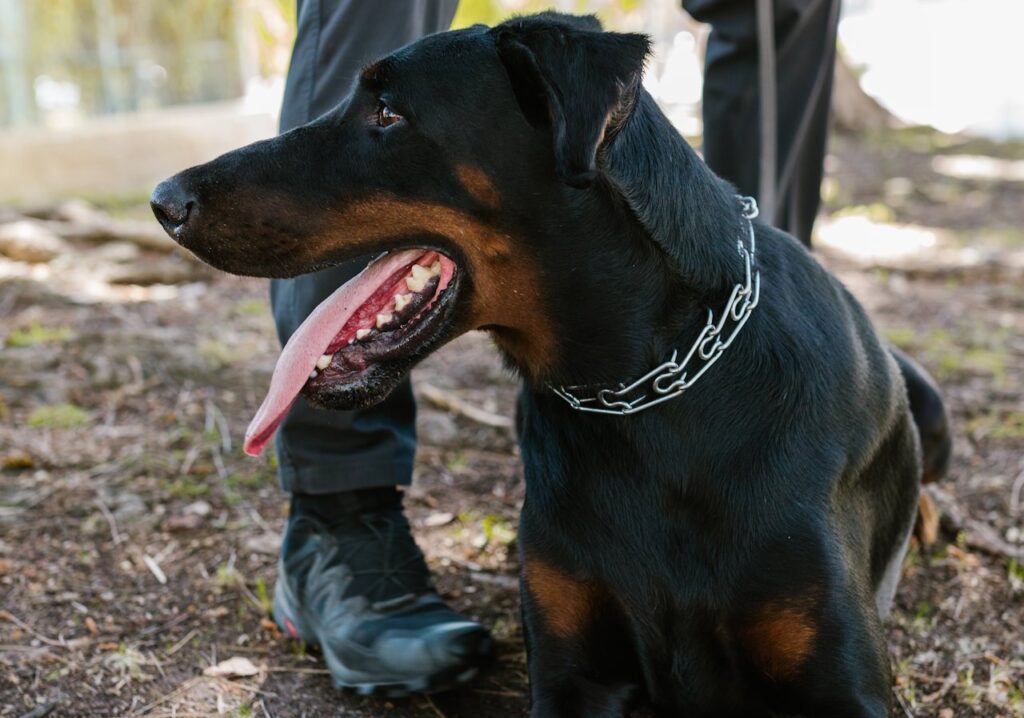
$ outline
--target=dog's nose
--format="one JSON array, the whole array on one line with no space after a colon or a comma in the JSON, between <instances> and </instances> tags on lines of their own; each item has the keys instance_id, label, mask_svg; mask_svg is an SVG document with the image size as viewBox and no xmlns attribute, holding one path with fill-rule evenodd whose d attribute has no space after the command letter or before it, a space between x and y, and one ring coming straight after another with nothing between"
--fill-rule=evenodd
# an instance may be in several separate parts
<instances>
[{"instance_id":1,"label":"dog's nose","mask_svg":"<svg viewBox=\"0 0 1024 718\"><path fill-rule=\"evenodd\" d=\"M198 210L198 205L195 196L179 181L175 177L161 182L153 192L150 199L151 207L157 219L164 228L173 238L178 239L177 234L190 220L194 220Z\"/></svg>"}]
</instances>

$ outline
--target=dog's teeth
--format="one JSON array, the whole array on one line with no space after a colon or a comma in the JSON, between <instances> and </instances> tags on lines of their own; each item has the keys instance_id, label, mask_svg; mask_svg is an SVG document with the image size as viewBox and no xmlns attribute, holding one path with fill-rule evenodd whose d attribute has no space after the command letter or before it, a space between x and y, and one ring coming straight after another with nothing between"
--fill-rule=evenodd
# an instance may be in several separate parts
<instances>
[{"instance_id":1,"label":"dog's teeth","mask_svg":"<svg viewBox=\"0 0 1024 718\"><path fill-rule=\"evenodd\" d=\"M330 364L332 359L331 355L324 354L319 357L316 363L316 368L320 370L326 369Z\"/></svg>"},{"instance_id":2,"label":"dog's teeth","mask_svg":"<svg viewBox=\"0 0 1024 718\"><path fill-rule=\"evenodd\" d=\"M358 329L355 336L357 340L362 340L369 336L372 330L364 328L364 329Z\"/></svg>"},{"instance_id":3,"label":"dog's teeth","mask_svg":"<svg viewBox=\"0 0 1024 718\"><path fill-rule=\"evenodd\" d=\"M435 262L431 265L430 270L430 276L432 277L436 276L440 276L441 272L441 265L439 260L435 260Z\"/></svg>"},{"instance_id":4,"label":"dog's teeth","mask_svg":"<svg viewBox=\"0 0 1024 718\"><path fill-rule=\"evenodd\" d=\"M312 370L309 376L309 379L315 379L318 375L317 369L313 369L315 370Z\"/></svg>"},{"instance_id":5,"label":"dog's teeth","mask_svg":"<svg viewBox=\"0 0 1024 718\"><path fill-rule=\"evenodd\" d=\"M383 329L387 325L393 320L393 314L389 312L382 312L377 314L376 319L376 327L379 329Z\"/></svg>"},{"instance_id":6,"label":"dog's teeth","mask_svg":"<svg viewBox=\"0 0 1024 718\"><path fill-rule=\"evenodd\" d=\"M397 294L394 296L395 310L400 312L412 301L412 296L411 292L406 294Z\"/></svg>"},{"instance_id":7,"label":"dog's teeth","mask_svg":"<svg viewBox=\"0 0 1024 718\"><path fill-rule=\"evenodd\" d=\"M420 292L425 288L427 281L431 278L430 270L420 265L412 265L411 276L406 279L406 286L413 292Z\"/></svg>"},{"instance_id":8,"label":"dog's teeth","mask_svg":"<svg viewBox=\"0 0 1024 718\"><path fill-rule=\"evenodd\" d=\"M413 277L406 278L406 285L408 289L412 292L421 292L425 287L426 283L426 279L417 279Z\"/></svg>"}]
</instances>

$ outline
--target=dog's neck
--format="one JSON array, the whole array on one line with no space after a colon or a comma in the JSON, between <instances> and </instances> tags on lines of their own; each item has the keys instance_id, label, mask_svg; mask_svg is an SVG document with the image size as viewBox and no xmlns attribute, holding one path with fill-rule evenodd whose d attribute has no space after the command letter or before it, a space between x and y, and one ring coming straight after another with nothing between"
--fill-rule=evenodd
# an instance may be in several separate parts
<instances>
[{"instance_id":1,"label":"dog's neck","mask_svg":"<svg viewBox=\"0 0 1024 718\"><path fill-rule=\"evenodd\" d=\"M581 235L573 245L575 281L557 299L560 355L557 372L545 380L560 385L615 384L634 380L669 358L673 349L686 349L706 321L707 307L720 311L733 287L744 279L744 266L736 251L737 236L744 226L739 202L728 185L714 175L677 132L646 92L642 92L633 112L600 152L601 186L588 192L588 201L576 207Z\"/></svg>"},{"instance_id":2,"label":"dog's neck","mask_svg":"<svg viewBox=\"0 0 1024 718\"><path fill-rule=\"evenodd\" d=\"M601 152L602 171L616 186L656 245L662 248L674 264L686 286L698 294L709 296L729 288L741 279L742 267L736 260L734 231L740 217L740 208L732 188L713 173L671 124L649 93L641 89L634 109Z\"/></svg>"}]
</instances>

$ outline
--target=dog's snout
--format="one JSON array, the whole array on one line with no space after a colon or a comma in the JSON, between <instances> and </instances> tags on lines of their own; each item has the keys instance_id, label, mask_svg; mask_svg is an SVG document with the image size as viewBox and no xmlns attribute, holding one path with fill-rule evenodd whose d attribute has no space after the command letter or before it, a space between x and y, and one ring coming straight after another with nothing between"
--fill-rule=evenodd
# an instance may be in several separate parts
<instances>
[{"instance_id":1,"label":"dog's snout","mask_svg":"<svg viewBox=\"0 0 1024 718\"><path fill-rule=\"evenodd\" d=\"M151 196L151 207L157 219L167 232L175 239L179 239L178 234L197 214L198 205L195 197L176 177L163 182L156 187Z\"/></svg>"}]
</instances>

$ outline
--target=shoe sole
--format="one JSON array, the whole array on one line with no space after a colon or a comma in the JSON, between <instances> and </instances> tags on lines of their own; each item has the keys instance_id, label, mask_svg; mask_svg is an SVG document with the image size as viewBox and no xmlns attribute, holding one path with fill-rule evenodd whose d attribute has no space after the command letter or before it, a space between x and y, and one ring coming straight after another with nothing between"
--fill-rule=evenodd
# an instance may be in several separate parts
<instances>
[{"instance_id":1,"label":"shoe sole","mask_svg":"<svg viewBox=\"0 0 1024 718\"><path fill-rule=\"evenodd\" d=\"M472 680L490 657L490 648L479 656L475 665L458 666L423 677L398 681L380 680L370 674L349 669L330 651L325 651L283 582L279 581L275 587L272 613L275 623L288 635L297 640L319 647L330 672L335 688L350 690L362 696L380 695L395 698L416 694L429 694L442 692L456 688Z\"/></svg>"}]
</instances>

